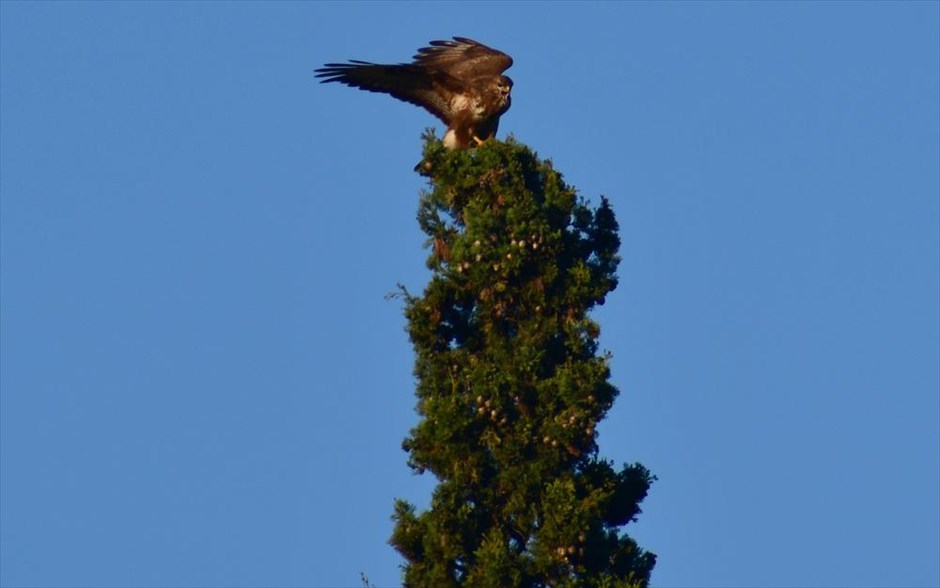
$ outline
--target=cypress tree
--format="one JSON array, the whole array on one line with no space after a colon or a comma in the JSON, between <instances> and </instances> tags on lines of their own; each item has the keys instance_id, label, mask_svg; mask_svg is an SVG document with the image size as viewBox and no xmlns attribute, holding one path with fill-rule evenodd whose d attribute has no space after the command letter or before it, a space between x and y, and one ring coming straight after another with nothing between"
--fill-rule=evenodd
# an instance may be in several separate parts
<instances>
[{"instance_id":1,"label":"cypress tree","mask_svg":"<svg viewBox=\"0 0 940 588\"><path fill-rule=\"evenodd\" d=\"M619 392L609 381L609 353L598 354L599 326L588 315L617 286L618 223L606 197L595 209L579 197L554 168L521 143L489 141L474 150L448 151L428 132L420 171L429 178L430 189L421 194L418 216L420 227L428 235L430 279L421 297L403 291L409 336L414 346L418 422L402 444L415 473L432 472L438 480L429 509L420 513L408 502L396 500L391 544L404 556L403 584L416 587L576 587L647 586L656 559L620 529L635 518L654 478L640 463L619 468L598 456L597 429Z\"/></svg>"}]
</instances>

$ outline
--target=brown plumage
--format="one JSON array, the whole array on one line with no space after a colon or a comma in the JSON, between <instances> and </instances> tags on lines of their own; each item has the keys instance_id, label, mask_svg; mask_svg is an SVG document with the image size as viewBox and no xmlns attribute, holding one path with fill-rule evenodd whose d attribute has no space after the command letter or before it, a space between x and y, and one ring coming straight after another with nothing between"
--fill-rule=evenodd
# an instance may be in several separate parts
<instances>
[{"instance_id":1,"label":"brown plumage","mask_svg":"<svg viewBox=\"0 0 940 588\"><path fill-rule=\"evenodd\" d=\"M510 108L512 80L501 74L513 64L512 57L465 37L454 37L454 41L431 41L428 47L421 48L409 64L385 65L353 60L347 63L330 63L315 71L322 83L337 82L372 92L386 93L396 98L422 107L443 121L448 127L444 137L445 146L452 149L470 147L496 135L500 116Z\"/></svg>"}]
</instances>

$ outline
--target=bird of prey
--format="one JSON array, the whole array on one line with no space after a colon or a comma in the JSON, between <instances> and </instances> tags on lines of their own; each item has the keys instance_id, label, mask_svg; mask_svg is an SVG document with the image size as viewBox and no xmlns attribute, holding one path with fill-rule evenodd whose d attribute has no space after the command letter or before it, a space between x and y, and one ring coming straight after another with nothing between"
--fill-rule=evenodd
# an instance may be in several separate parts
<instances>
[{"instance_id":1,"label":"bird of prey","mask_svg":"<svg viewBox=\"0 0 940 588\"><path fill-rule=\"evenodd\" d=\"M430 41L429 46L418 50L411 63L388 65L352 60L347 63L330 63L316 70L316 77L322 78L321 83L337 82L367 91L383 93L424 108L447 125L444 141L446 148L453 149L472 147L494 136L497 132L500 116L510 108L512 80L501 74L513 64L512 58L506 54L465 37L455 37L451 40Z\"/></svg>"}]
</instances>

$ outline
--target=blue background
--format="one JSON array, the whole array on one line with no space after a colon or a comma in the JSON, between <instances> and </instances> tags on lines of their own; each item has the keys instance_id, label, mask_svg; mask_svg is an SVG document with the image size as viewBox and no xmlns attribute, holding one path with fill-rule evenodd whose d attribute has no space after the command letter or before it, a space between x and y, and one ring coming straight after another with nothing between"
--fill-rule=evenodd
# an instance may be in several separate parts
<instances>
[{"instance_id":1,"label":"blue background","mask_svg":"<svg viewBox=\"0 0 940 588\"><path fill-rule=\"evenodd\" d=\"M940 229L940 3L630 3L624 4L30 3L0 2L0 263L0 386L0 585L13 586L358 586L360 570L382 587L398 584L400 558L386 543L395 496L426 505L434 480L411 475L399 444L415 421L411 353L399 302L384 300L398 281L419 292L428 278L415 213L423 179L413 173L423 128L440 125L426 112L387 97L314 82L313 68L349 58L400 63L429 40L465 34L513 55L514 101L500 128L550 158L585 197L609 196L622 226L621 286L596 314L622 395L600 431L601 454L618 462L642 461L659 477L631 534L661 558L652 578L656 586L937 586L940 582Z\"/></svg>"}]
</instances>

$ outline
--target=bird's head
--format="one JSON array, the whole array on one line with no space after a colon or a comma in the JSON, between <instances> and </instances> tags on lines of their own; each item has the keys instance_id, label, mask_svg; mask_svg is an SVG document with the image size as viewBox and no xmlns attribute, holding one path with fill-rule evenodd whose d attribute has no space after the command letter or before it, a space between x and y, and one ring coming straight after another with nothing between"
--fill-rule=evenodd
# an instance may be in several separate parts
<instances>
[{"instance_id":1,"label":"bird's head","mask_svg":"<svg viewBox=\"0 0 940 588\"><path fill-rule=\"evenodd\" d=\"M496 86L500 91L503 95L509 95L511 91L513 83L512 79L505 75L501 75L496 78Z\"/></svg>"},{"instance_id":2,"label":"bird's head","mask_svg":"<svg viewBox=\"0 0 940 588\"><path fill-rule=\"evenodd\" d=\"M509 108L511 101L511 90L514 82L508 76L500 75L495 78L494 87L499 102L501 106L501 111L505 112Z\"/></svg>"}]
</instances>

